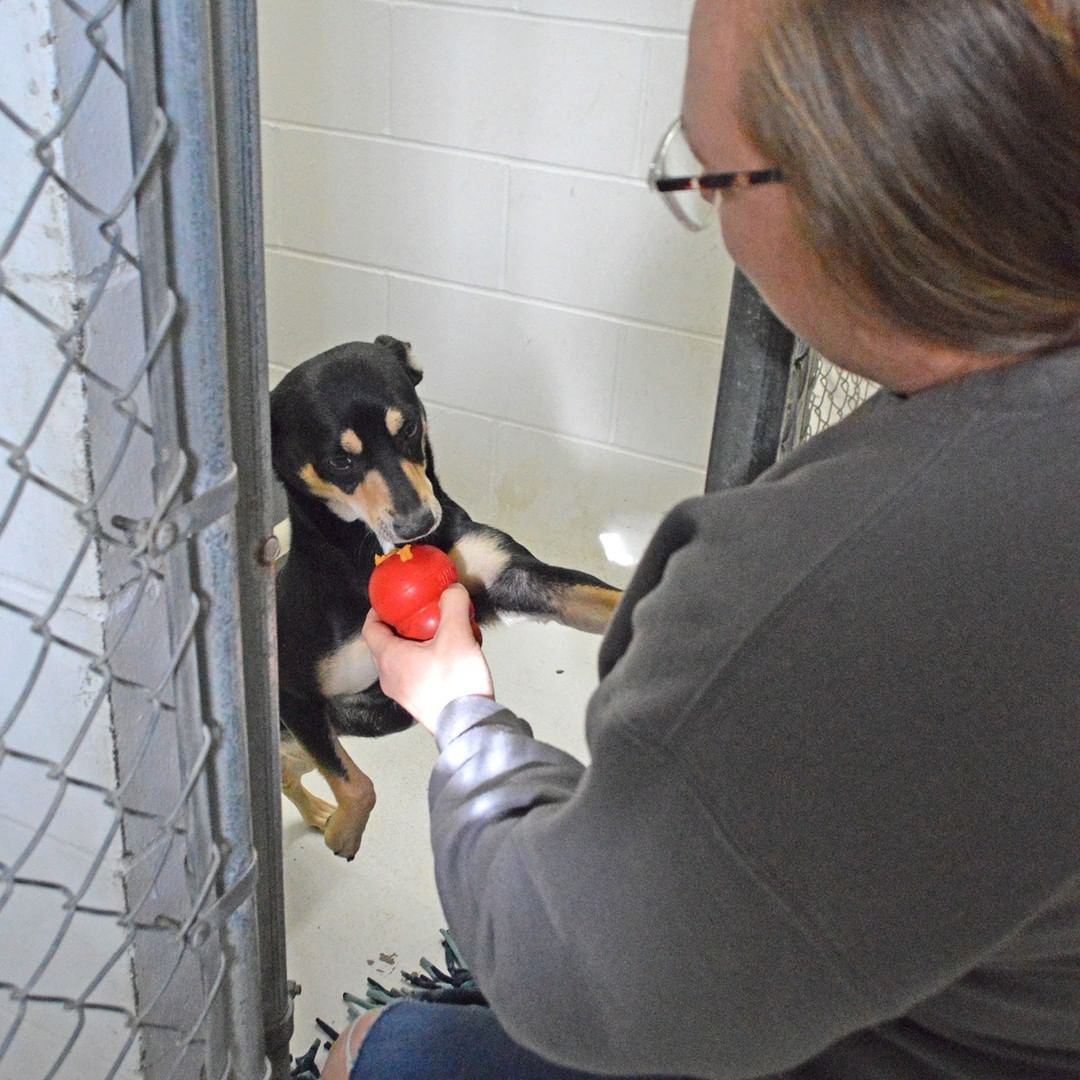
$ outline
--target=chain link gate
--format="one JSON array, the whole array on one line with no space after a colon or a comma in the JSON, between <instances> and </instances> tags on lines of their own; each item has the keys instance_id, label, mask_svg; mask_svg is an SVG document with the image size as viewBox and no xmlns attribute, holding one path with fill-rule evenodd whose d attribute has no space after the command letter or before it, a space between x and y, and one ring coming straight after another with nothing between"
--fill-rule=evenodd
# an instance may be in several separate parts
<instances>
[{"instance_id":1,"label":"chain link gate","mask_svg":"<svg viewBox=\"0 0 1080 1080\"><path fill-rule=\"evenodd\" d=\"M0 335L4 347L0 401L0 830L0 1076L29 1080L58 1077L257 1078L286 1075L290 1018L284 971L271 604L268 439L252 0L29 0L0 6Z\"/></svg>"},{"instance_id":2,"label":"chain link gate","mask_svg":"<svg viewBox=\"0 0 1080 1080\"><path fill-rule=\"evenodd\" d=\"M783 456L807 439L838 422L869 398L877 389L876 385L860 377L835 366L814 350L800 343L794 349L787 409L777 456Z\"/></svg>"}]
</instances>

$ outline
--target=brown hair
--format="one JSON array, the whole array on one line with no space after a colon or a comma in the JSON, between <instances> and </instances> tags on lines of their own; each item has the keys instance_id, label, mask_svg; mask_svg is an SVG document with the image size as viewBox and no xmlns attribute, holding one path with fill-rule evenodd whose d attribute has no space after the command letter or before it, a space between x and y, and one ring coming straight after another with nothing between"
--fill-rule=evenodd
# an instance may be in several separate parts
<instances>
[{"instance_id":1,"label":"brown hair","mask_svg":"<svg viewBox=\"0 0 1080 1080\"><path fill-rule=\"evenodd\" d=\"M800 229L830 274L844 285L867 293L887 319L922 338L970 350L997 353L1026 353L1080 340L1080 0L778 0L742 85L741 120L748 135L793 185Z\"/></svg>"}]
</instances>

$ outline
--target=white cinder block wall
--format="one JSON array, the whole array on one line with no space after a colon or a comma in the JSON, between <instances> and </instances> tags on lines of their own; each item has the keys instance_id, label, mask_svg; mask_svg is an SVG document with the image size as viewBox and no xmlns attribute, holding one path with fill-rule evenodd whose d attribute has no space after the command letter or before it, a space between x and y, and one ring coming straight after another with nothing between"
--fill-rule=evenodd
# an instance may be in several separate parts
<instances>
[{"instance_id":1,"label":"white cinder block wall","mask_svg":"<svg viewBox=\"0 0 1080 1080\"><path fill-rule=\"evenodd\" d=\"M679 109L691 0L261 0L260 31L271 379L322 348L387 332L411 341L426 374L421 388L431 419L441 478L474 516L506 528L547 558L580 565L619 583L661 514L680 498L702 491L732 269L715 230L703 236L683 232L643 181L657 141Z\"/></svg>"}]
</instances>

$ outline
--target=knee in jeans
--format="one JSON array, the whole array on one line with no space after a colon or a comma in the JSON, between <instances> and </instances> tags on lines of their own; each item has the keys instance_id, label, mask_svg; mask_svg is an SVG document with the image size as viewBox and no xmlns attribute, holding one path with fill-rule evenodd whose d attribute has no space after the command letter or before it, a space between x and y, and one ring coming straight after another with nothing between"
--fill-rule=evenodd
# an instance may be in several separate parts
<instances>
[{"instance_id":1,"label":"knee in jeans","mask_svg":"<svg viewBox=\"0 0 1080 1080\"><path fill-rule=\"evenodd\" d=\"M332 1047L322 1072L322 1080L349 1080L355 1062L364 1038L382 1013L383 1009L375 1009L361 1016L343 1031Z\"/></svg>"}]
</instances>

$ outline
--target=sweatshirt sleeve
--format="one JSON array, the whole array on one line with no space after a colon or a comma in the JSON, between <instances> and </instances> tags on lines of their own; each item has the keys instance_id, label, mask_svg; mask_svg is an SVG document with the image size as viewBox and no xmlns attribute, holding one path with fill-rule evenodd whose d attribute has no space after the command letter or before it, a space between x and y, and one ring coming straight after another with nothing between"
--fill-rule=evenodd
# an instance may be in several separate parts
<instances>
[{"instance_id":1,"label":"sweatshirt sleeve","mask_svg":"<svg viewBox=\"0 0 1080 1080\"><path fill-rule=\"evenodd\" d=\"M668 760L664 749L613 729L600 734L589 769L562 751L533 739L525 722L491 701L469 698L449 706L440 721L440 754L429 789L439 891L450 926L501 1022L517 1042L568 1068L628 1074L653 1072L735 1077L761 1076L807 1059L831 1041L866 1022L866 1013L834 963L814 946L796 917L745 864L736 845L723 835Z\"/></svg>"}]
</instances>

